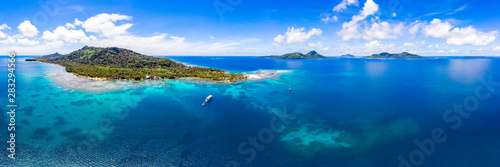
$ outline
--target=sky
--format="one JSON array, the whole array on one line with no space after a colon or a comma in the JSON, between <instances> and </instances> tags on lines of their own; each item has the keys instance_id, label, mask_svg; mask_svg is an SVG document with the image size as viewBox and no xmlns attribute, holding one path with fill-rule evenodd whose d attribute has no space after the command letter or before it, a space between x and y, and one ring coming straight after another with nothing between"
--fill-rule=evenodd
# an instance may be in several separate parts
<instances>
[{"instance_id":1,"label":"sky","mask_svg":"<svg viewBox=\"0 0 500 167\"><path fill-rule=\"evenodd\" d=\"M384 52L396 53L408 52L426 56L500 56L500 47L499 34L500 24L499 1L473 0L316 0L275 0L271 1L257 0L167 0L160 1L139 0L101 0L97 1L55 0L12 1L0 0L0 55L6 55L13 50L19 55L44 55L56 52L67 54L84 46L119 47L130 49L147 55L170 56L243 56L278 55L291 52L307 52L313 50L328 56L339 56L345 54L364 56Z\"/></svg>"}]
</instances>

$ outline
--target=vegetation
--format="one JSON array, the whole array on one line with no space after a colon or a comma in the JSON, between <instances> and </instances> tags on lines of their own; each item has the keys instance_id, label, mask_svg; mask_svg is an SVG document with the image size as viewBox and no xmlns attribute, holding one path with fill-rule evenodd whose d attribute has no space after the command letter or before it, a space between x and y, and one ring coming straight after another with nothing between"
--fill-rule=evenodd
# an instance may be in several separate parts
<instances>
[{"instance_id":1,"label":"vegetation","mask_svg":"<svg viewBox=\"0 0 500 167\"><path fill-rule=\"evenodd\" d=\"M43 58L53 58L62 56L62 54L60 54L57 52L52 54L46 55L44 55Z\"/></svg>"},{"instance_id":2,"label":"vegetation","mask_svg":"<svg viewBox=\"0 0 500 167\"><path fill-rule=\"evenodd\" d=\"M404 52L400 54L391 54L384 52L385 53L376 54L372 54L374 55L363 57L366 58L425 58L423 57L418 55L412 54L405 52Z\"/></svg>"},{"instance_id":3,"label":"vegetation","mask_svg":"<svg viewBox=\"0 0 500 167\"><path fill-rule=\"evenodd\" d=\"M146 76L150 76L150 78L154 79L154 77L161 79L195 78L208 79L216 81L221 81L232 82L247 79L243 74L230 74L224 71L217 69L198 67L190 67L180 63L167 59L143 55L130 50L115 47L105 48L84 46L86 47L65 55L54 57L47 57L35 58L36 61L58 64L66 67L66 71L80 75L95 78L120 79L130 79L137 80L146 79Z\"/></svg>"},{"instance_id":4,"label":"vegetation","mask_svg":"<svg viewBox=\"0 0 500 167\"><path fill-rule=\"evenodd\" d=\"M299 52L292 53L288 53L280 56L262 56L262 58L268 58L285 59L319 59L328 58L320 54L315 51L312 51L306 54L305 55Z\"/></svg>"}]
</instances>

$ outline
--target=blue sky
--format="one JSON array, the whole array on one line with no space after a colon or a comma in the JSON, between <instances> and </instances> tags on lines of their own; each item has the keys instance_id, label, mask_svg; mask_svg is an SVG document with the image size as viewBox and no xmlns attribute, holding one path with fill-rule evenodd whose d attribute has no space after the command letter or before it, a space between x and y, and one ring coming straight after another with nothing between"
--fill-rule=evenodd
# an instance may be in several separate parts
<instances>
[{"instance_id":1,"label":"blue sky","mask_svg":"<svg viewBox=\"0 0 500 167\"><path fill-rule=\"evenodd\" d=\"M297 51L304 52L315 50L325 55L336 56L349 53L360 56L383 52L410 52L428 56L483 55L500 55L499 29L500 25L500 14L498 14L499 1L431 0L337 0L298 1L282 0L269 1L251 0L207 0L125 1L110 1L106 0L94 1L55 0L41 1L1 1L3 7L0 11L0 52L5 53L14 50L22 55L41 55L55 52L68 53L86 45L107 47L114 46L128 48L148 55L213 55L230 56L246 55L250 56L280 54Z\"/></svg>"}]
</instances>

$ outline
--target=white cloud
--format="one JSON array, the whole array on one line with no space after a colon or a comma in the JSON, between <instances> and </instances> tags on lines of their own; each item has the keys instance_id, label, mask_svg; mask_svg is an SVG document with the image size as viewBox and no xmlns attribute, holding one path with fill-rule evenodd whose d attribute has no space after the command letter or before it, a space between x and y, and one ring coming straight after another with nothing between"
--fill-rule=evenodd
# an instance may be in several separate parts
<instances>
[{"instance_id":1,"label":"white cloud","mask_svg":"<svg viewBox=\"0 0 500 167\"><path fill-rule=\"evenodd\" d=\"M377 40L373 40L366 44L365 45L364 49L367 51L372 52L384 52L393 50L395 46L394 44L383 44L379 41Z\"/></svg>"},{"instance_id":2,"label":"white cloud","mask_svg":"<svg viewBox=\"0 0 500 167\"><path fill-rule=\"evenodd\" d=\"M65 26L65 27L69 29L69 28L74 29L75 27L76 26L70 23L66 23Z\"/></svg>"},{"instance_id":3,"label":"white cloud","mask_svg":"<svg viewBox=\"0 0 500 167\"><path fill-rule=\"evenodd\" d=\"M84 22L81 21L75 18L74 23L74 25L81 26Z\"/></svg>"},{"instance_id":4,"label":"white cloud","mask_svg":"<svg viewBox=\"0 0 500 167\"><path fill-rule=\"evenodd\" d=\"M427 36L430 36L436 38L444 38L448 36L449 36L449 31L452 27L453 26L449 23L448 22L442 23L440 19L435 19L431 21L430 25L426 25L423 29L423 33Z\"/></svg>"},{"instance_id":5,"label":"white cloud","mask_svg":"<svg viewBox=\"0 0 500 167\"><path fill-rule=\"evenodd\" d=\"M23 36L28 37L35 37L38 33L38 31L36 27L32 25L30 21L28 20L27 20L23 22L17 27L19 31L20 31Z\"/></svg>"},{"instance_id":6,"label":"white cloud","mask_svg":"<svg viewBox=\"0 0 500 167\"><path fill-rule=\"evenodd\" d=\"M493 51L500 51L500 46L498 46L494 48Z\"/></svg>"},{"instance_id":7,"label":"white cloud","mask_svg":"<svg viewBox=\"0 0 500 167\"><path fill-rule=\"evenodd\" d=\"M209 39L213 40L217 38L213 36L209 36Z\"/></svg>"},{"instance_id":8,"label":"white cloud","mask_svg":"<svg viewBox=\"0 0 500 167\"><path fill-rule=\"evenodd\" d=\"M413 51L418 49L419 48L416 44L410 43L405 43L404 46L404 50L407 51Z\"/></svg>"},{"instance_id":9,"label":"white cloud","mask_svg":"<svg viewBox=\"0 0 500 167\"><path fill-rule=\"evenodd\" d=\"M363 20L367 17L376 13L379 9L379 5L377 4L372 0L367 0L365 3L363 8L359 16L353 16L353 20Z\"/></svg>"},{"instance_id":10,"label":"white cloud","mask_svg":"<svg viewBox=\"0 0 500 167\"><path fill-rule=\"evenodd\" d=\"M96 40L92 40L90 44L96 46L105 47L109 47L113 46L131 49L140 53L156 55L220 55L229 50L236 49L234 48L242 43L235 42L221 43L223 42L209 43L187 43L183 37L169 36L166 34L162 34L149 37L140 37L129 35L122 35L111 38Z\"/></svg>"},{"instance_id":11,"label":"white cloud","mask_svg":"<svg viewBox=\"0 0 500 167\"><path fill-rule=\"evenodd\" d=\"M373 23L369 29L365 28L363 31L363 38L368 40L379 39L393 39L397 36L401 34L402 34L402 30L404 29L404 24L402 23L395 25L391 25L387 22L382 22L380 23Z\"/></svg>"},{"instance_id":12,"label":"white cloud","mask_svg":"<svg viewBox=\"0 0 500 167\"><path fill-rule=\"evenodd\" d=\"M417 21L413 23L412 24L410 30L409 28L409 32L411 35L415 35L418 31L419 30L422 23L421 23Z\"/></svg>"},{"instance_id":13,"label":"white cloud","mask_svg":"<svg viewBox=\"0 0 500 167\"><path fill-rule=\"evenodd\" d=\"M273 45L278 46L280 46L288 44L301 44L305 42L309 39L314 36L319 36L323 33L321 29L312 28L309 32L308 30L307 32L305 28L296 28L292 27L288 29L284 36L280 34L275 37Z\"/></svg>"},{"instance_id":14,"label":"white cloud","mask_svg":"<svg viewBox=\"0 0 500 167\"><path fill-rule=\"evenodd\" d=\"M367 17L374 14L379 10L379 6L372 0L367 0L364 5L363 8L358 15L353 16L351 21L347 22L344 22L342 26L342 30L341 30L337 32L341 37L342 35L342 40L346 41L352 39L357 39L361 37L361 35L358 30L359 26L358 22L363 20Z\"/></svg>"},{"instance_id":15,"label":"white cloud","mask_svg":"<svg viewBox=\"0 0 500 167\"><path fill-rule=\"evenodd\" d=\"M54 41L55 40L62 40L66 42L73 43L81 42L84 43L88 43L90 40L85 34L82 30L69 30L62 26L58 26L53 32L48 31L44 31L43 34L42 39L50 40Z\"/></svg>"},{"instance_id":16,"label":"white cloud","mask_svg":"<svg viewBox=\"0 0 500 167\"><path fill-rule=\"evenodd\" d=\"M309 43L308 46L311 47L323 47L322 43L320 42L316 43Z\"/></svg>"},{"instance_id":17,"label":"white cloud","mask_svg":"<svg viewBox=\"0 0 500 167\"><path fill-rule=\"evenodd\" d=\"M358 0L343 0L340 4L336 5L333 9L333 11L340 12L341 12L346 9L347 9L347 6L352 5L353 5L357 6L359 4Z\"/></svg>"},{"instance_id":18,"label":"white cloud","mask_svg":"<svg viewBox=\"0 0 500 167\"><path fill-rule=\"evenodd\" d=\"M1 26L0 24L0 39L5 38L7 38L7 35L3 32L1 30L6 29L10 29L9 25L8 27L7 24L2 24Z\"/></svg>"},{"instance_id":19,"label":"white cloud","mask_svg":"<svg viewBox=\"0 0 500 167\"><path fill-rule=\"evenodd\" d=\"M7 24L3 24L1 25L0 26L0 30L6 29L10 29L10 28Z\"/></svg>"},{"instance_id":20,"label":"white cloud","mask_svg":"<svg viewBox=\"0 0 500 167\"><path fill-rule=\"evenodd\" d=\"M392 13L391 17L392 16L393 17L397 17L397 14L396 13Z\"/></svg>"},{"instance_id":21,"label":"white cloud","mask_svg":"<svg viewBox=\"0 0 500 167\"><path fill-rule=\"evenodd\" d=\"M279 45L277 44L284 43L285 36L280 34L278 35L274 38L275 43L272 43L277 45Z\"/></svg>"},{"instance_id":22,"label":"white cloud","mask_svg":"<svg viewBox=\"0 0 500 167\"><path fill-rule=\"evenodd\" d=\"M7 52L13 50L17 50L20 54L31 55L36 55L52 53L56 51L63 53L68 53L76 47L87 45L102 47L120 47L130 49L144 54L153 55L225 55L229 54L233 51L237 51L236 48L244 43L258 42L260 39L255 38L243 39L239 41L217 42L212 43L200 42L186 42L185 38L176 36L168 35L164 33L151 36L135 36L126 31L133 24L121 23L131 19L132 17L124 15L110 14L103 13L90 18L83 22L76 19L72 25L67 24L59 26L53 31L47 30L43 32L42 39L45 39L43 44L37 41L24 38L19 35L12 37L8 36L5 40L0 40L0 43L5 45L0 45L0 52ZM83 29L73 29L82 26L87 32L96 33L96 36L93 35L87 36ZM7 46L7 44L14 44L17 42L22 45L17 46L13 45Z\"/></svg>"},{"instance_id":23,"label":"white cloud","mask_svg":"<svg viewBox=\"0 0 500 167\"><path fill-rule=\"evenodd\" d=\"M17 42L22 45L35 45L39 44L39 41L31 40L30 40L27 38L20 38L22 39L17 39Z\"/></svg>"},{"instance_id":24,"label":"white cloud","mask_svg":"<svg viewBox=\"0 0 500 167\"><path fill-rule=\"evenodd\" d=\"M465 27L461 28L455 28L448 22L443 22L439 19L435 19L430 22L430 24L425 26L423 30L424 35L436 38L447 39L447 44L454 45L474 45L478 46L483 45L487 45L495 40L495 35L499 32L493 31L487 33L479 31L472 26Z\"/></svg>"},{"instance_id":25,"label":"white cloud","mask_svg":"<svg viewBox=\"0 0 500 167\"><path fill-rule=\"evenodd\" d=\"M320 18L322 19L320 20L326 24L328 24L330 22L336 22L338 21L338 17L336 16L331 16L331 14L325 13L324 13L319 16L324 18Z\"/></svg>"},{"instance_id":26,"label":"white cloud","mask_svg":"<svg viewBox=\"0 0 500 167\"><path fill-rule=\"evenodd\" d=\"M127 20L131 20L132 18L131 16L115 14L111 14L103 13L90 18L86 20L86 21L82 23L82 27L85 28L85 31L88 32L98 33L106 37L113 37L111 36L126 34L128 29L134 24L126 23L119 25L115 25L115 22L120 21ZM80 24L76 22L79 20L75 20L75 24L77 25Z\"/></svg>"},{"instance_id":27,"label":"white cloud","mask_svg":"<svg viewBox=\"0 0 500 167\"><path fill-rule=\"evenodd\" d=\"M439 44L432 44L428 46L428 48L433 49L438 49L439 48Z\"/></svg>"},{"instance_id":28,"label":"white cloud","mask_svg":"<svg viewBox=\"0 0 500 167\"><path fill-rule=\"evenodd\" d=\"M16 39L10 36L7 36L5 40L1 40L0 43L4 44L5 45L13 44L16 43Z\"/></svg>"},{"instance_id":29,"label":"white cloud","mask_svg":"<svg viewBox=\"0 0 500 167\"><path fill-rule=\"evenodd\" d=\"M486 33L479 31L470 25L469 27L461 28L454 28L451 32L452 35L447 39L447 43L451 45L477 45L475 46L483 45L487 45L492 42L496 39L495 36L497 33L497 31L493 31L488 33Z\"/></svg>"}]
</instances>

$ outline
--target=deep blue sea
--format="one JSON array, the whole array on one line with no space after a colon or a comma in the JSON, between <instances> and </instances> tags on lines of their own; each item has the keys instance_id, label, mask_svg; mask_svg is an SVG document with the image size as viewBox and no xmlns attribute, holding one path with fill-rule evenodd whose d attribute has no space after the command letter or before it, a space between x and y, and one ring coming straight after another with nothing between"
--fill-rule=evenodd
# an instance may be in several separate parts
<instances>
[{"instance_id":1,"label":"deep blue sea","mask_svg":"<svg viewBox=\"0 0 500 167\"><path fill-rule=\"evenodd\" d=\"M392 166L436 166L471 167L500 166L500 78L500 58L483 58L445 57L422 59L378 59L344 58L313 60L287 60L250 57L167 57L179 62L206 67L218 68L236 73L247 73L262 70L291 70L275 78L231 84L192 80L130 81L119 82L123 87L106 91L95 91L69 88L57 80L60 75L50 75L62 68L54 65L23 61L28 57L19 56L16 63L16 102L19 106L16 115L16 160L7 158L8 136L7 125L10 118L7 114L7 57L1 57L0 68L1 105L3 109L0 115L0 166L212 166L217 167L234 166L302 166L306 167L359 166L387 167ZM200 105L208 95L213 95L213 100L204 107Z\"/></svg>"}]
</instances>

